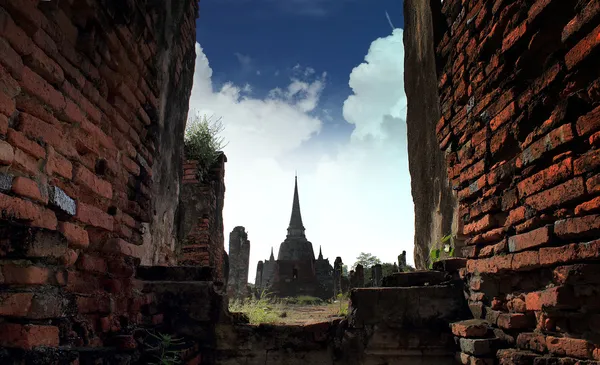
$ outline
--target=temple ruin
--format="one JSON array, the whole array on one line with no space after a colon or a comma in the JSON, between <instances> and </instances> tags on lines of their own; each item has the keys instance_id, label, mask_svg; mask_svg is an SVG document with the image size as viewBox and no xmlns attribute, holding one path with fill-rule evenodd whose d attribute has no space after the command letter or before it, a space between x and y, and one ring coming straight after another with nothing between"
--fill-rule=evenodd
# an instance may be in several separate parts
<instances>
[{"instance_id":1,"label":"temple ruin","mask_svg":"<svg viewBox=\"0 0 600 365\"><path fill-rule=\"evenodd\" d=\"M221 156L205 179L198 179L198 162L185 159L182 143L194 71L195 22L198 15L197 1L90 0L72 1L0 0L0 364L149 364L156 342L149 333L181 337L177 349L183 364L335 364L592 365L600 363L600 15L598 0L484 0L404 1L405 88L408 99L409 164L415 209L415 272L401 272L382 278L382 287L352 289L348 317L297 326L249 325L242 317L228 311L227 283L231 265L224 249L223 222L225 155ZM261 281L275 273L274 281L307 279L303 291L316 290L317 272L313 250L303 233L296 187L292 220L278 257L282 267L262 262ZM449 233L452 237L454 257L431 263L430 254ZM332 292L343 291L342 259L336 258L332 272ZM294 250L292 242L306 249Z\"/></svg>"},{"instance_id":2,"label":"temple ruin","mask_svg":"<svg viewBox=\"0 0 600 365\"><path fill-rule=\"evenodd\" d=\"M272 250L269 260L259 261L257 265L257 274L255 284L255 289L258 294L264 291L279 297L293 297L303 295L312 296L328 300L334 296L333 283L333 268L329 263L329 259L324 259L320 248L318 258L315 259L312 243L306 239L300 208L297 176L295 180L292 210L286 237L279 249L277 260L275 260Z\"/></svg>"}]
</instances>

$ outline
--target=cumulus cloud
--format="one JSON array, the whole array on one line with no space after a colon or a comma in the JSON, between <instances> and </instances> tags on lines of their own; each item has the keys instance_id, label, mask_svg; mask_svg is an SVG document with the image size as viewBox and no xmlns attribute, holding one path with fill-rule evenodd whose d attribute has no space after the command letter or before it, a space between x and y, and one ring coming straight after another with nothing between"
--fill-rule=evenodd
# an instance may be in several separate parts
<instances>
[{"instance_id":1,"label":"cumulus cloud","mask_svg":"<svg viewBox=\"0 0 600 365\"><path fill-rule=\"evenodd\" d=\"M319 104L322 93L327 84L327 73L298 65L285 85L272 89L264 99L253 98L249 93L251 85L240 86L228 83L218 90L213 90L210 65L200 45L196 45L197 59L190 108L204 114L222 117L225 128L223 135L227 141L226 192L224 214L226 237L235 226L242 225L248 230L251 243L251 263L249 280L253 282L257 260L268 258L272 246L276 252L285 237L291 206L295 165L288 158L290 154L304 156L303 165L311 165L310 172L298 171L301 207L307 236L315 248L323 246L323 253L332 263L336 256L341 256L345 263L351 265L360 252L371 252L387 262L393 262L403 249L411 259L414 227L406 147L406 100L403 84L403 57L402 30L396 28L390 36L374 40L364 59L349 75L349 84L352 90L343 106L344 121L334 121L328 110L321 108ZM355 128L345 144L331 144L327 154L308 150L306 142L318 137L324 123L351 123ZM322 121L314 115L324 116Z\"/></svg>"}]
</instances>

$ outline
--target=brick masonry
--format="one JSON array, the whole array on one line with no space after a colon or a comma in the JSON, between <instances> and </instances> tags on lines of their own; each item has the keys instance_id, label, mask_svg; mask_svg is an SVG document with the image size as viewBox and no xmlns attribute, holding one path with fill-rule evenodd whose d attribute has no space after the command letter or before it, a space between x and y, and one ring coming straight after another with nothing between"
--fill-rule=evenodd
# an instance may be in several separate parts
<instances>
[{"instance_id":1,"label":"brick masonry","mask_svg":"<svg viewBox=\"0 0 600 365\"><path fill-rule=\"evenodd\" d=\"M600 168L600 67L600 6L598 1L529 0L525 1L447 0L433 17L437 40L434 46L437 62L440 117L436 130L439 144L446 157L448 177L458 197L461 227L458 233L468 237L463 253L469 260L461 275L470 287L469 305L475 318L486 319L496 332L508 336L494 344L512 348L495 353L501 363L550 363L548 357L562 358L561 363L589 360L600 361L599 291L600 255L600 204L598 187ZM489 350L483 358L479 359L474 351L460 355L462 364L488 362ZM464 343L483 340L461 339Z\"/></svg>"},{"instance_id":2,"label":"brick masonry","mask_svg":"<svg viewBox=\"0 0 600 365\"><path fill-rule=\"evenodd\" d=\"M86 348L87 359L101 346L130 350L134 328L142 325L159 323L161 315L149 308L154 296L141 293L139 283L133 276L138 263L168 263L174 260L173 244L164 246L147 236L163 229L165 236L175 237L174 222L158 227L156 216L163 216L164 210L159 201L174 193L182 172L180 164L168 165L174 156L181 157L181 150L172 146L182 142L193 70L197 3L192 1L148 3L144 1L23 1L10 0L0 2L0 321L0 363L11 363L27 359L28 363L86 363L77 351L39 351L38 347ZM157 175L171 172L168 183Z\"/></svg>"},{"instance_id":3,"label":"brick masonry","mask_svg":"<svg viewBox=\"0 0 600 365\"><path fill-rule=\"evenodd\" d=\"M210 170L207 177L202 181L198 181L198 162L189 160L184 163L184 170L182 190L180 197L179 210L179 236L178 261L179 265L202 266L214 267L215 279L224 282L227 274L224 243L222 212L223 208L225 191L224 178L226 157L222 153L217 161Z\"/></svg>"}]
</instances>

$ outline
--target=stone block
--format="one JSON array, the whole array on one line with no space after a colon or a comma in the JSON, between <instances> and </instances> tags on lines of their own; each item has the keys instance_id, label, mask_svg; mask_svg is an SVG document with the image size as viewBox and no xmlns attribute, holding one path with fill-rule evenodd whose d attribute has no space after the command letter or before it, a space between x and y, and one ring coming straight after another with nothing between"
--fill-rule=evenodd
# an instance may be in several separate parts
<instances>
[{"instance_id":1,"label":"stone block","mask_svg":"<svg viewBox=\"0 0 600 365\"><path fill-rule=\"evenodd\" d=\"M141 280L150 281L179 281L183 282L194 281L210 281L213 279L214 269L210 267L186 266L166 267L168 266L141 266L137 268L136 277Z\"/></svg>"},{"instance_id":2,"label":"stone block","mask_svg":"<svg viewBox=\"0 0 600 365\"><path fill-rule=\"evenodd\" d=\"M382 288L370 288L356 289L351 292L351 301L355 326L360 328L365 325L377 325L384 324L390 327L395 327L437 325L447 328L447 322L465 317L468 310L465 301L461 288L453 285L432 285L434 286Z\"/></svg>"},{"instance_id":3,"label":"stone block","mask_svg":"<svg viewBox=\"0 0 600 365\"><path fill-rule=\"evenodd\" d=\"M495 339L480 339L460 338L459 343L461 351L468 354L476 356L482 356L490 354L493 350L494 344Z\"/></svg>"},{"instance_id":4,"label":"stone block","mask_svg":"<svg viewBox=\"0 0 600 365\"><path fill-rule=\"evenodd\" d=\"M473 320L468 320L457 322L452 323L451 326L452 333L457 336L470 338L477 337L484 337L488 333L489 329L489 323L483 320L477 319L471 319Z\"/></svg>"},{"instance_id":5,"label":"stone block","mask_svg":"<svg viewBox=\"0 0 600 365\"><path fill-rule=\"evenodd\" d=\"M51 186L49 189L49 203L56 207L60 209L64 212L72 216L76 215L77 206L76 202L63 191L63 190L56 186Z\"/></svg>"},{"instance_id":6,"label":"stone block","mask_svg":"<svg viewBox=\"0 0 600 365\"><path fill-rule=\"evenodd\" d=\"M467 260L464 258L447 258L449 259L440 260L433 263L433 270L452 273L457 273L461 268L465 268Z\"/></svg>"},{"instance_id":7,"label":"stone block","mask_svg":"<svg viewBox=\"0 0 600 365\"><path fill-rule=\"evenodd\" d=\"M414 271L416 272L395 273L389 276L383 278L382 287L408 287L428 285L437 285L449 280L451 279L445 272L437 271Z\"/></svg>"}]
</instances>

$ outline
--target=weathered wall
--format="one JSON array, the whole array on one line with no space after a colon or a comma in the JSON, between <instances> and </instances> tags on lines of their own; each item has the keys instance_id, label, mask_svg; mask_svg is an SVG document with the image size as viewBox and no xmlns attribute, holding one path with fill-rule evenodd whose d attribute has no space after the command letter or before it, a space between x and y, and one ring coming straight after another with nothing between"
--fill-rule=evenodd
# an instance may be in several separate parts
<instances>
[{"instance_id":1,"label":"weathered wall","mask_svg":"<svg viewBox=\"0 0 600 365\"><path fill-rule=\"evenodd\" d=\"M435 33L433 25L438 19L433 16L430 7L435 11L441 7L439 0L404 0L404 16L406 25L404 29L404 45L405 51L404 68L405 90L408 98L407 119L408 146L412 196L415 203L415 237L414 256L415 264L418 269L428 268L430 249L440 247L440 239L447 234L457 232L455 213L457 206L456 198L450 185L447 174L444 153L437 148L438 144L435 132L435 127L441 116L438 97L434 44Z\"/></svg>"},{"instance_id":2,"label":"weathered wall","mask_svg":"<svg viewBox=\"0 0 600 365\"><path fill-rule=\"evenodd\" d=\"M226 158L222 153L218 160L210 170L205 181L198 181L197 168L198 161L186 161L184 168L183 184L180 196L178 215L179 219L178 234L180 246L178 250L178 263L182 265L203 266L209 266L215 269L215 280L224 281L226 275L222 211L224 202L225 187L224 182L224 173Z\"/></svg>"},{"instance_id":3,"label":"weathered wall","mask_svg":"<svg viewBox=\"0 0 600 365\"><path fill-rule=\"evenodd\" d=\"M248 289L249 256L250 254L250 242L244 227L239 226L234 228L230 234L229 241L229 267L228 294L231 299L236 298L240 299L246 297L251 293ZM262 272L262 265L260 265L261 270Z\"/></svg>"},{"instance_id":4,"label":"weathered wall","mask_svg":"<svg viewBox=\"0 0 600 365\"><path fill-rule=\"evenodd\" d=\"M600 209L600 70L598 63L600 47L600 4L596 1L529 0L525 1L445 0L440 14L445 25L435 25L444 35L435 46L439 71L438 88L442 115L436 128L438 141L447 158L448 177L458 193L461 233L468 237L463 254L470 259L462 273L470 289L469 304L475 318L485 318L497 331L489 338L470 343L489 347L486 352L506 363L573 363L577 360L600 360L599 303ZM407 28L419 29L422 25L407 16ZM461 349L476 355L483 355L461 345ZM514 350L494 352L499 347L509 347ZM431 73L430 68L415 72ZM467 364L474 359L461 357Z\"/></svg>"},{"instance_id":5,"label":"weathered wall","mask_svg":"<svg viewBox=\"0 0 600 365\"><path fill-rule=\"evenodd\" d=\"M172 209L161 204L177 196L180 173L176 164L169 165L179 154L193 71L196 5L193 1L163 2L90 0L48 2L7 0L0 2L0 161L1 168L0 324L0 363L10 363L22 361L50 364L61 357L63 361L103 356L96 349L106 345L122 349L132 345L132 331L141 325L161 322L160 313L139 310L153 302L154 295L141 293L133 274L140 260L148 263L167 262L173 235ZM72 351L56 351L56 346L73 347ZM142 239L147 232L154 233L154 240ZM37 350L38 345L51 348Z\"/></svg>"}]
</instances>

